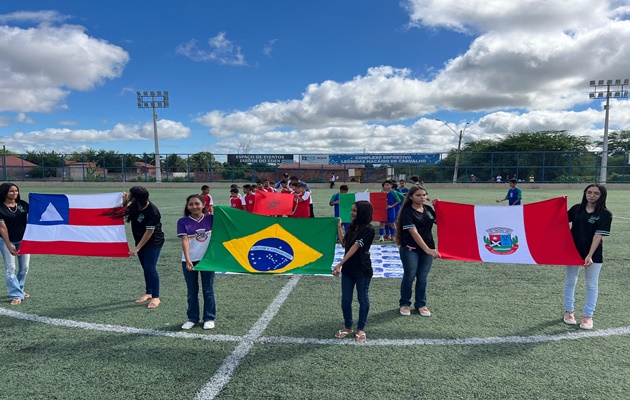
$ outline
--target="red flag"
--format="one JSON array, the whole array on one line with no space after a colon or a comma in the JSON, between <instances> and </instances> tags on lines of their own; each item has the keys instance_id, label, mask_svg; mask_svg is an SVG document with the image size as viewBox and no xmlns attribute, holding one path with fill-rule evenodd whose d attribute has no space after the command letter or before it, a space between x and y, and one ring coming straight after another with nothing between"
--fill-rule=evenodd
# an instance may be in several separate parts
<instances>
[{"instance_id":1,"label":"red flag","mask_svg":"<svg viewBox=\"0 0 630 400\"><path fill-rule=\"evenodd\" d=\"M437 219L438 249L443 259L524 264L571 265L583 265L583 261L576 249L570 231L567 212L567 197L561 197L521 206L479 206L438 201L435 205Z\"/></svg>"},{"instance_id":2,"label":"red flag","mask_svg":"<svg viewBox=\"0 0 630 400\"><path fill-rule=\"evenodd\" d=\"M294 198L293 194L285 193L272 193L259 190L260 191L256 191L256 201L254 207L253 213L256 214L270 216L289 215L292 213L294 202Z\"/></svg>"},{"instance_id":3,"label":"red flag","mask_svg":"<svg viewBox=\"0 0 630 400\"><path fill-rule=\"evenodd\" d=\"M381 192L361 192L359 193L347 193L339 195L339 210L342 222L347 223L351 222L350 214L351 206L357 201L365 200L370 202L373 206L373 214L372 221L376 222L387 221L387 193Z\"/></svg>"}]
</instances>

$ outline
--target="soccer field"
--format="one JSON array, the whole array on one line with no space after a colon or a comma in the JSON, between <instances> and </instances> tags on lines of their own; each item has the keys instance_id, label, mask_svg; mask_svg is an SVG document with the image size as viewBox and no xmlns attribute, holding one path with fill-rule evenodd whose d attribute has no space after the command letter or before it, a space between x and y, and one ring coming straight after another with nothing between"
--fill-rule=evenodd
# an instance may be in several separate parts
<instances>
[{"instance_id":1,"label":"soccer field","mask_svg":"<svg viewBox=\"0 0 630 400\"><path fill-rule=\"evenodd\" d=\"M614 216L612 235L604 240L604 264L600 277L600 294L592 332L562 323L564 267L475 263L435 260L429 279L428 305L434 315L425 319L416 313L404 318L398 313L399 279L373 279L370 288L371 308L366 329L368 342L358 345L350 336L339 341L333 334L342 327L340 279L329 276L302 276L217 275L215 285L217 308L216 328L205 332L199 325L187 332L179 329L186 320L186 291L181 269L181 242L176 236L176 220L182 216L186 196L196 191L188 189L150 189L151 199L162 212L166 242L157 265L161 281L161 306L154 311L133 302L145 289L138 260L33 255L26 286L31 297L18 306L10 306L5 286L0 295L0 399L361 399L629 399L630 301L627 242L630 225L630 192L609 187L607 204ZM498 185L496 189L429 189L431 198L474 204L493 204L505 195L508 186ZM581 200L581 190L523 190L525 204L568 194L569 206ZM24 200L30 191L45 193L91 193L117 191L110 189L63 188L32 188L20 187ZM314 189L316 216L333 216L328 201L335 190ZM582 275L576 293L576 316L580 316L586 292ZM228 189L212 189L215 204L227 204Z\"/></svg>"}]
</instances>

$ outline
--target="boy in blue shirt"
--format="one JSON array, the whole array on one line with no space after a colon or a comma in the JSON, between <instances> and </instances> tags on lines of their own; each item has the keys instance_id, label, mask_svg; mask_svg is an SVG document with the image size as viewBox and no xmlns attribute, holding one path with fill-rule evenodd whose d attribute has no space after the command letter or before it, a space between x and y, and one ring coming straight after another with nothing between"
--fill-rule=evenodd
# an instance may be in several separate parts
<instances>
[{"instance_id":1,"label":"boy in blue shirt","mask_svg":"<svg viewBox=\"0 0 630 400\"><path fill-rule=\"evenodd\" d=\"M509 184L510 188L504 198L496 201L498 203L507 200L510 206L515 205L522 205L522 192L520 188L517 188L517 179L510 179Z\"/></svg>"}]
</instances>

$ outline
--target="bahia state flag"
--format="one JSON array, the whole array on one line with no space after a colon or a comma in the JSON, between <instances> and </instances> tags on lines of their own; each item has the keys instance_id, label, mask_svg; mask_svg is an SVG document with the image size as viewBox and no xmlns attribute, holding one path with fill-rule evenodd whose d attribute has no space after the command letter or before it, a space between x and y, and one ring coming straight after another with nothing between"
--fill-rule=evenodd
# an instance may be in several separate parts
<instances>
[{"instance_id":1,"label":"bahia state flag","mask_svg":"<svg viewBox=\"0 0 630 400\"><path fill-rule=\"evenodd\" d=\"M435 205L437 218L438 250L443 259L524 264L579 265L585 264L573 242L569 226L566 197L561 197L535 203L518 206L479 206L438 201Z\"/></svg>"},{"instance_id":2,"label":"bahia state flag","mask_svg":"<svg viewBox=\"0 0 630 400\"><path fill-rule=\"evenodd\" d=\"M253 213L261 215L274 216L290 215L293 211L294 199L295 199L294 195L287 193L276 193L266 192L262 190L258 190L256 193L256 201L254 205Z\"/></svg>"},{"instance_id":3,"label":"bahia state flag","mask_svg":"<svg viewBox=\"0 0 630 400\"><path fill-rule=\"evenodd\" d=\"M357 201L369 201L373 206L374 210L372 219L376 222L387 221L387 194L383 192L362 192L358 193L339 193L339 214L342 222L347 223L351 222L350 211L353 204Z\"/></svg>"},{"instance_id":4,"label":"bahia state flag","mask_svg":"<svg viewBox=\"0 0 630 400\"><path fill-rule=\"evenodd\" d=\"M339 219L333 218L287 218L262 216L225 206L215 206L213 226L209 247L201 261L196 266L194 270L224 272L278 274L286 273L297 274L330 274L335 252L336 233Z\"/></svg>"},{"instance_id":5,"label":"bahia state flag","mask_svg":"<svg viewBox=\"0 0 630 400\"><path fill-rule=\"evenodd\" d=\"M109 217L102 214L122 204L122 193L112 193L81 195L43 194L29 193L29 210L26 229L20 249L20 253L27 254L46 254L82 256L129 257L129 249L123 219Z\"/></svg>"}]
</instances>

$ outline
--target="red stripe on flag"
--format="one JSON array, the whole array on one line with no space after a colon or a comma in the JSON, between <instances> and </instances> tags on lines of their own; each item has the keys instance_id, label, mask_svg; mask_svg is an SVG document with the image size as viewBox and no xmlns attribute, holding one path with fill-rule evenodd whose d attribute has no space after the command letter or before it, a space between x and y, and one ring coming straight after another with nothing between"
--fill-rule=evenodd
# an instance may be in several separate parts
<instances>
[{"instance_id":1,"label":"red stripe on flag","mask_svg":"<svg viewBox=\"0 0 630 400\"><path fill-rule=\"evenodd\" d=\"M560 197L531 204L523 205L523 211L524 223L527 241L531 256L539 264L566 265L584 265L584 261L580 256L576 248L570 232L567 210L567 197Z\"/></svg>"},{"instance_id":2,"label":"red stripe on flag","mask_svg":"<svg viewBox=\"0 0 630 400\"><path fill-rule=\"evenodd\" d=\"M294 195L287 193L276 193L261 191L256 191L256 201L254 205L253 213L256 214L269 216L288 215L292 213L294 201Z\"/></svg>"},{"instance_id":3,"label":"red stripe on flag","mask_svg":"<svg viewBox=\"0 0 630 400\"><path fill-rule=\"evenodd\" d=\"M23 240L19 250L20 254L52 254L57 255L80 256L118 257L125 258L129 258L129 247L127 242L99 243L60 241L44 242Z\"/></svg>"},{"instance_id":4,"label":"red stripe on flag","mask_svg":"<svg viewBox=\"0 0 630 400\"><path fill-rule=\"evenodd\" d=\"M97 209L75 208L70 208L68 220L69 225L90 226L100 226L123 225L125 221L121 218L114 218L103 215L104 213L113 210L110 208Z\"/></svg>"},{"instance_id":5,"label":"red stripe on flag","mask_svg":"<svg viewBox=\"0 0 630 400\"><path fill-rule=\"evenodd\" d=\"M440 201L435 202L435 208L437 220L438 246L438 251L443 259L464 260L481 261L477 240L474 205L462 204Z\"/></svg>"},{"instance_id":6,"label":"red stripe on flag","mask_svg":"<svg viewBox=\"0 0 630 400\"><path fill-rule=\"evenodd\" d=\"M381 192L376 193L370 193L370 202L373 207L373 214L372 221L376 222L380 222L387 221L387 193Z\"/></svg>"}]
</instances>

